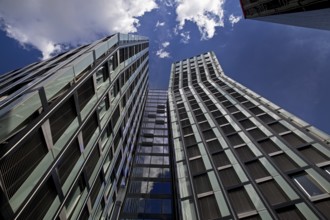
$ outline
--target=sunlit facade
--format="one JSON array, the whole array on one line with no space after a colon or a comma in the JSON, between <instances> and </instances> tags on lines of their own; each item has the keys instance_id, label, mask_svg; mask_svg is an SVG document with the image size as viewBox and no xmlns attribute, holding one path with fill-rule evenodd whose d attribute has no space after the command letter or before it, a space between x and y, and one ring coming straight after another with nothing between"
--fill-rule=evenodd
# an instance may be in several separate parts
<instances>
[{"instance_id":1,"label":"sunlit facade","mask_svg":"<svg viewBox=\"0 0 330 220\"><path fill-rule=\"evenodd\" d=\"M123 194L131 160L145 104L148 84L148 39L144 37L119 34L115 34L88 45L83 46L44 61L36 63L0 76L0 151L1 219L91 219L110 218L113 214L116 198Z\"/></svg>"},{"instance_id":2,"label":"sunlit facade","mask_svg":"<svg viewBox=\"0 0 330 220\"><path fill-rule=\"evenodd\" d=\"M174 147L178 202L182 219L317 219L327 219L330 215L330 152L329 147L330 137L284 110L225 75L213 52L209 52L174 63L171 68L171 76L169 88L169 105Z\"/></svg>"},{"instance_id":3,"label":"sunlit facade","mask_svg":"<svg viewBox=\"0 0 330 220\"><path fill-rule=\"evenodd\" d=\"M321 29L326 30L330 30L330 1L326 0L240 0L243 13L244 17L248 19L254 19L264 21L299 26L304 27Z\"/></svg>"}]
</instances>

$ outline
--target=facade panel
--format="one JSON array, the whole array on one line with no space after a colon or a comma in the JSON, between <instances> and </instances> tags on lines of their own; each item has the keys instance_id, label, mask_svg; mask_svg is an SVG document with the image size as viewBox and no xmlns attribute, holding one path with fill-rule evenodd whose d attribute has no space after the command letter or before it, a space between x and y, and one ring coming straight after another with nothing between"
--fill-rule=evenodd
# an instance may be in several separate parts
<instances>
[{"instance_id":1,"label":"facade panel","mask_svg":"<svg viewBox=\"0 0 330 220\"><path fill-rule=\"evenodd\" d=\"M144 37L116 34L88 45L83 46L55 57L6 74L1 75L0 101L0 146L1 214L3 219L47 219L110 218L113 214L115 202L123 193L140 123L146 98L148 83L148 39Z\"/></svg>"},{"instance_id":2,"label":"facade panel","mask_svg":"<svg viewBox=\"0 0 330 220\"><path fill-rule=\"evenodd\" d=\"M245 18L284 24L313 28L328 30L330 30L330 2L327 0L241 0L241 5L243 12Z\"/></svg>"},{"instance_id":3,"label":"facade panel","mask_svg":"<svg viewBox=\"0 0 330 220\"><path fill-rule=\"evenodd\" d=\"M330 162L329 137L314 129L309 125L268 101L225 75L213 52L209 52L177 62L172 64L169 91L169 104L173 137L178 188L178 199L183 214L181 219L212 219L216 218L231 219L249 218L254 219L283 219L291 217L324 219L328 217L324 207L329 204L330 178L327 168Z\"/></svg>"}]
</instances>

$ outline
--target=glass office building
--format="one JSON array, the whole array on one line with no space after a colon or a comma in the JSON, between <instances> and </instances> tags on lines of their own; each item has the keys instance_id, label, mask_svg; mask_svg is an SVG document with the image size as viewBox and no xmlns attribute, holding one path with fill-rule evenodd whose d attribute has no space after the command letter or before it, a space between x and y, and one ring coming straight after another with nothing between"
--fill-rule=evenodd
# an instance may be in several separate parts
<instances>
[{"instance_id":1,"label":"glass office building","mask_svg":"<svg viewBox=\"0 0 330 220\"><path fill-rule=\"evenodd\" d=\"M330 30L330 0L240 0L243 13L245 18L271 22L292 25L304 27L321 29L326 30Z\"/></svg>"},{"instance_id":2,"label":"glass office building","mask_svg":"<svg viewBox=\"0 0 330 220\"><path fill-rule=\"evenodd\" d=\"M178 204L182 219L327 219L330 215L330 152L329 147L330 137L284 110L225 75L213 52L210 52L174 63L171 68L171 75L169 89L169 104L174 150L174 158L177 186Z\"/></svg>"},{"instance_id":3,"label":"glass office building","mask_svg":"<svg viewBox=\"0 0 330 220\"><path fill-rule=\"evenodd\" d=\"M0 153L1 219L105 219L112 217L116 200L124 191L142 115L148 86L148 39L144 37L119 34L115 34L88 45L85 45L47 60L4 74L0 76Z\"/></svg>"},{"instance_id":4,"label":"glass office building","mask_svg":"<svg viewBox=\"0 0 330 220\"><path fill-rule=\"evenodd\" d=\"M120 215L120 219L177 219L176 214L176 209L174 195L174 188L175 188L171 162L172 154L172 148L169 135L167 108L167 91L157 90L149 90L146 105L143 116L139 138L133 162L132 170L124 203Z\"/></svg>"}]
</instances>

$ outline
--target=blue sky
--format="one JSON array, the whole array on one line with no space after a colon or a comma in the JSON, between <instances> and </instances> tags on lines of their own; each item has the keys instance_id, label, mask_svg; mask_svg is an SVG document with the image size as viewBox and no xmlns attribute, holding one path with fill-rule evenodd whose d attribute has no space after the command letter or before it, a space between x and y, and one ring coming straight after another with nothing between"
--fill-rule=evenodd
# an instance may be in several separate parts
<instances>
[{"instance_id":1,"label":"blue sky","mask_svg":"<svg viewBox=\"0 0 330 220\"><path fill-rule=\"evenodd\" d=\"M88 0L72 0L68 1L60 0L50 5L41 4L41 0L26 0L26 7L16 5L8 0L0 2L0 43L1 47L0 56L1 60L0 74L26 65L48 57L55 53L77 45L91 42L101 37L118 31L148 36L150 41L150 88L167 89L171 63L189 57L212 50L216 54L225 74L306 121L330 134L330 104L329 100L330 90L329 84L330 80L330 31L304 28L258 21L241 19L242 14L238 0L204 0L144 0L142 4L138 1L129 1L123 2L108 0L109 4L101 0L95 0L92 7ZM66 9L62 8L63 3L67 5Z\"/></svg>"}]
</instances>

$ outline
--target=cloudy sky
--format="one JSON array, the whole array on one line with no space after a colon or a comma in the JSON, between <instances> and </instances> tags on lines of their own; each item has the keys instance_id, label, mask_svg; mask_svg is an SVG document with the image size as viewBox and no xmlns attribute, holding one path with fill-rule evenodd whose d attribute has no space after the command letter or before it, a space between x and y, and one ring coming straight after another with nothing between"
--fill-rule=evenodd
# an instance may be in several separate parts
<instances>
[{"instance_id":1,"label":"cloudy sky","mask_svg":"<svg viewBox=\"0 0 330 220\"><path fill-rule=\"evenodd\" d=\"M148 36L150 41L150 80L151 88L167 89L171 63L189 57L212 50L215 52L226 74L246 86L285 109L330 134L330 88L329 84L330 80L330 31L325 31L242 19L242 14L238 0L93 0L26 0L22 1L14 0L0 0L0 7L0 74L42 59L46 59L57 53L79 45L88 43L100 38L117 32L138 34Z\"/></svg>"}]
</instances>

